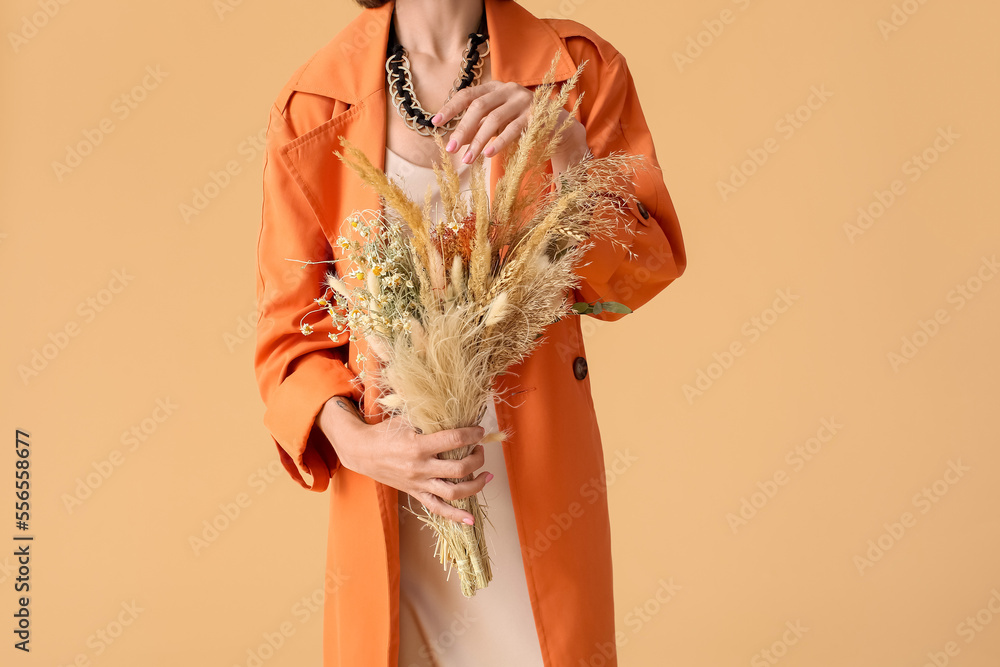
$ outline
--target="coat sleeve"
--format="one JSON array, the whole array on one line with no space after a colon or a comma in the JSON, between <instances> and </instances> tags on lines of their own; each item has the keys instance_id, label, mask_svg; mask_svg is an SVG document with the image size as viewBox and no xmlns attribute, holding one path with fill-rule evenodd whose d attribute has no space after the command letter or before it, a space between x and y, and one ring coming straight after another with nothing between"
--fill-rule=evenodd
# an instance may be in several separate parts
<instances>
[{"instance_id":1,"label":"coat sleeve","mask_svg":"<svg viewBox=\"0 0 1000 667\"><path fill-rule=\"evenodd\" d=\"M606 240L598 241L585 253L580 271L581 282L575 293L580 301L617 301L635 311L682 274L686 266L686 255L678 219L658 164L651 135L642 110L635 85L623 55L618 51L602 68L597 90L586 93L596 97L584 122L588 145L595 157L604 157L615 151L644 155L643 168L639 168L626 188L636 196L636 202L630 202L625 222L636 234L619 233L619 238L631 246L631 255L620 245ZM588 316L607 321L618 320L626 314L604 311Z\"/></svg>"},{"instance_id":2,"label":"coat sleeve","mask_svg":"<svg viewBox=\"0 0 1000 667\"><path fill-rule=\"evenodd\" d=\"M279 149L296 137L276 104L271 110L267 128L263 173L263 202L257 249L257 273L256 294L258 315L254 368L259 390L265 405L263 422L272 437L283 467L304 489L325 492L332 474L341 467L337 454L315 421L325 402L334 395L349 396L358 403L362 394L347 364L349 330L334 329L331 318L314 300L327 295L323 279L333 264L307 264L295 260L322 261L332 259L332 249L314 213ZM309 323L315 331L305 336L300 324ZM307 482L299 471L299 466L307 469L313 481Z\"/></svg>"}]
</instances>

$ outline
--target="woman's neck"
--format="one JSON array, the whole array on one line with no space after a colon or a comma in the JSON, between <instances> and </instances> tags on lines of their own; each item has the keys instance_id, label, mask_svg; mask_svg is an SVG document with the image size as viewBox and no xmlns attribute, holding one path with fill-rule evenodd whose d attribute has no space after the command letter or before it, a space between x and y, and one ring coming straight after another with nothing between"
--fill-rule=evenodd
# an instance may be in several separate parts
<instances>
[{"instance_id":1,"label":"woman's neck","mask_svg":"<svg viewBox=\"0 0 1000 667\"><path fill-rule=\"evenodd\" d=\"M469 33L475 32L479 25L484 9L484 0L396 0L395 7L396 33L400 43L412 54L421 54L443 61L451 61L460 56L467 44Z\"/></svg>"}]
</instances>

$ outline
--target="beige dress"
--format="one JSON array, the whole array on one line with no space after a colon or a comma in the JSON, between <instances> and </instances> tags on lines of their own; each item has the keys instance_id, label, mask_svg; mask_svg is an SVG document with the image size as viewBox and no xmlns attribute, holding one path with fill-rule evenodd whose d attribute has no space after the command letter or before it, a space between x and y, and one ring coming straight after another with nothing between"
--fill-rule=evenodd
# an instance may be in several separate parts
<instances>
[{"instance_id":1,"label":"beige dress","mask_svg":"<svg viewBox=\"0 0 1000 667\"><path fill-rule=\"evenodd\" d=\"M475 472L488 471L495 475L479 495L489 519L485 527L493 577L490 585L471 598L462 596L457 572L448 574L434 553L435 541L434 533L406 509L404 504L421 513L421 502L399 490L401 584L400 589L400 650L398 667L543 667L542 659L525 577L502 444L492 442L485 445L485 465ZM386 173L404 188L412 199L422 206L428 185L434 185L432 206L441 203L433 170L411 163L387 148L385 157ZM480 424L490 433L498 430L495 406L492 400ZM464 164L458 168L463 188L469 188L470 168ZM490 161L486 159L488 184Z\"/></svg>"}]
</instances>

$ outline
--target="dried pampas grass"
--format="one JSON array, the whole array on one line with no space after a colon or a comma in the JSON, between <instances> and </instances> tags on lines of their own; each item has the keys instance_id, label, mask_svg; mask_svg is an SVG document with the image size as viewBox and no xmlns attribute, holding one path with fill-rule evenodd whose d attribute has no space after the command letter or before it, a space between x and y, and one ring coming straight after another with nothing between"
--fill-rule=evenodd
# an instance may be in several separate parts
<instances>
[{"instance_id":1,"label":"dried pampas grass","mask_svg":"<svg viewBox=\"0 0 1000 667\"><path fill-rule=\"evenodd\" d=\"M366 338L378 368L374 380L383 412L402 417L423 434L479 424L493 395L495 378L530 355L546 326L568 315L587 312L585 303L570 304L567 294L580 283L577 270L587 250L598 240L629 246L617 238L618 221L631 196L621 179L630 175L643 157L618 153L599 159L590 154L561 173L557 182L544 170L566 128L573 122L572 114L557 128L558 118L586 63L552 96L557 53L544 80L534 91L529 125L505 157L504 170L490 202L481 153L471 165L471 198L460 197L459 180L439 135L433 135L443 159L435 168L444 214L433 223L427 206L420 207L360 151L341 136L345 154L335 151L380 197L381 210L356 212L348 221L365 241L341 237L337 242L352 265L352 286L331 270L325 284L333 293L332 300L318 299L336 324ZM419 518L437 531L439 560L460 572L463 595L471 596L493 579L483 529L485 514L475 495L451 503L474 514L475 526L460 524L425 510ZM442 454L456 460L468 455L471 445ZM622 304L604 303L604 309L629 312ZM508 433L489 433L483 441L503 440Z\"/></svg>"}]
</instances>

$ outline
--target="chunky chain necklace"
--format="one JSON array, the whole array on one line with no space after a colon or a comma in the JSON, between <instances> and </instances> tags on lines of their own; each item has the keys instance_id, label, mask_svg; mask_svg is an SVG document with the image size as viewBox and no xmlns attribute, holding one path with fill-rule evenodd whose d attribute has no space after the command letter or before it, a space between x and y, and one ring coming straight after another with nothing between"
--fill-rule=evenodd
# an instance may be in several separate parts
<instances>
[{"instance_id":1,"label":"chunky chain necklace","mask_svg":"<svg viewBox=\"0 0 1000 667\"><path fill-rule=\"evenodd\" d=\"M433 115L424 110L416 98L413 88L407 51L398 41L395 28L395 9L393 12L388 38L386 67L388 83L394 106L409 128L424 136L450 132L463 117L464 109L442 126L436 126L430 121ZM456 79L446 100L450 100L457 91L478 83L482 74L483 59L489 52L489 43L486 22L486 14L484 10L477 32L469 34L469 41L463 55L463 63L460 76ZM479 52L480 45L484 46L485 51Z\"/></svg>"}]
</instances>

